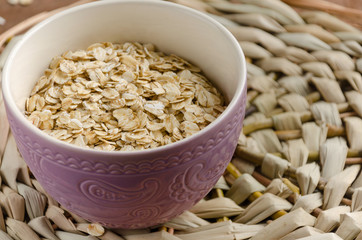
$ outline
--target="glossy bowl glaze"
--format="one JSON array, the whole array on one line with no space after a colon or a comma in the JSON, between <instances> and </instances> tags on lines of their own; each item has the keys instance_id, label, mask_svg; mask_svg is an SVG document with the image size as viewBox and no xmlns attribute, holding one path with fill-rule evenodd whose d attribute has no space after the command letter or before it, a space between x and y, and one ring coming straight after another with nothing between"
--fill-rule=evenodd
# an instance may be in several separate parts
<instances>
[{"instance_id":1,"label":"glossy bowl glaze","mask_svg":"<svg viewBox=\"0 0 362 240\"><path fill-rule=\"evenodd\" d=\"M116 1L112 0L91 3L73 8L60 13L33 27L16 46L10 55L3 71L2 89L9 122L20 151L33 174L49 194L67 209L90 221L114 228L143 228L164 222L180 214L190 208L207 194L223 173L234 152L241 129L245 110L246 88L246 70L244 56L236 40L225 28L207 16L194 10L168 2L143 0ZM154 149L130 152L108 152L82 148L56 140L32 125L24 116L25 101L34 85L48 65L51 58L67 50L83 49L93 43L102 41L121 42L129 41L150 42L155 44L161 51L178 55L192 62L201 68L208 77L223 93L230 104L217 120L195 135L175 143Z\"/></svg>"}]
</instances>

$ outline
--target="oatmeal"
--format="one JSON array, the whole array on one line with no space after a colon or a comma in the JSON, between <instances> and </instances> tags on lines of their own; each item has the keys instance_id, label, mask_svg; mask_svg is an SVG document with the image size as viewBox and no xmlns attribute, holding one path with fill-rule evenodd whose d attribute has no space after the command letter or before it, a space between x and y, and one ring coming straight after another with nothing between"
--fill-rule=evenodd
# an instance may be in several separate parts
<instances>
[{"instance_id":1,"label":"oatmeal","mask_svg":"<svg viewBox=\"0 0 362 240\"><path fill-rule=\"evenodd\" d=\"M127 43L122 44L108 43L97 43L90 46L85 50L69 51L60 56L54 57L45 71L43 76L38 80L26 102L26 116L33 124L51 136L63 141L80 146L110 151L115 150L124 150L128 151L152 148L172 143L187 137L201 130L216 119L225 109L224 99L221 94L206 78L198 67L175 55L167 55L156 50L153 44Z\"/></svg>"}]
</instances>

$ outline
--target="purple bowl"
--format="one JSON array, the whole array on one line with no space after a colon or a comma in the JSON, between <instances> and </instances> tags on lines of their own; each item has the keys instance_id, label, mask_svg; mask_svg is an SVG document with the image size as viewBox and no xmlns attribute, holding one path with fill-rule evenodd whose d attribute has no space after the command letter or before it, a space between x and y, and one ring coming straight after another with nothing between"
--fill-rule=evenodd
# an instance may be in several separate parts
<instances>
[{"instance_id":1,"label":"purple bowl","mask_svg":"<svg viewBox=\"0 0 362 240\"><path fill-rule=\"evenodd\" d=\"M9 122L19 149L34 176L49 194L67 209L92 222L96 222L110 228L141 228L160 224L180 214L190 208L208 193L223 173L234 152L241 129L245 111L246 89L246 70L244 56L237 41L225 28L209 17L194 10L168 2L143 0L123 1L115 1L111 0L92 3L76 7L60 13L44 21L31 29L15 47L9 57L3 72L2 89ZM214 122L198 133L181 141L153 149L130 152L108 152L82 148L62 142L49 136L31 124L24 116L25 101L35 83L49 63L51 58L67 50L83 48L93 43L103 41L120 42L129 41L152 42L162 51L175 54L191 61L201 68L208 77L223 93L229 104L227 108Z\"/></svg>"}]
</instances>

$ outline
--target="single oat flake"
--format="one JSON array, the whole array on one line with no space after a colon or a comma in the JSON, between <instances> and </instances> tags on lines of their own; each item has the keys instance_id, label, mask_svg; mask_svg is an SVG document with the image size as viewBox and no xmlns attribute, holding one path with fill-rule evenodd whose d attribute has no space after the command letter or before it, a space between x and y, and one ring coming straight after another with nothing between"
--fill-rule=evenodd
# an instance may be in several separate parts
<instances>
[{"instance_id":1,"label":"single oat flake","mask_svg":"<svg viewBox=\"0 0 362 240\"><path fill-rule=\"evenodd\" d=\"M26 103L25 116L36 126L51 136L63 141L74 144L78 146L110 151L115 150L131 151L152 148L172 143L192 135L201 130L216 119L225 110L225 103L221 94L206 78L198 67L175 55L167 55L156 50L155 46L151 44L129 43L117 44L116 43L96 43L83 50L69 51L53 58L49 65L34 87Z\"/></svg>"}]
</instances>

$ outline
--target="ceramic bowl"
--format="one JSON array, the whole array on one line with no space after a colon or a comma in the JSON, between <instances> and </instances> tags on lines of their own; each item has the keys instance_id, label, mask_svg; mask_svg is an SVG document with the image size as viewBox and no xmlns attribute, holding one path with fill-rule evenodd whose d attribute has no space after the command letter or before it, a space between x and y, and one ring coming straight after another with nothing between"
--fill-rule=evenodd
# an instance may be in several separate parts
<instances>
[{"instance_id":1,"label":"ceramic bowl","mask_svg":"<svg viewBox=\"0 0 362 240\"><path fill-rule=\"evenodd\" d=\"M110 0L90 3L61 12L33 27L13 49L3 70L2 89L9 122L20 152L34 175L47 192L65 208L86 219L113 228L141 228L155 225L166 221L180 214L190 208L207 194L223 173L234 152L241 129L244 115L246 94L246 70L244 56L237 41L224 27L206 15L186 7L163 1L135 0L118 1ZM133 41L154 43L161 51L178 55L192 62L201 68L209 79L220 89L229 103L227 108L214 122L198 133L181 141L153 149L129 152L109 152L83 148L62 142L49 136L31 124L24 115L25 101L34 85L47 67L51 58L68 50L83 49L93 43L106 41L117 42Z\"/></svg>"}]
</instances>

